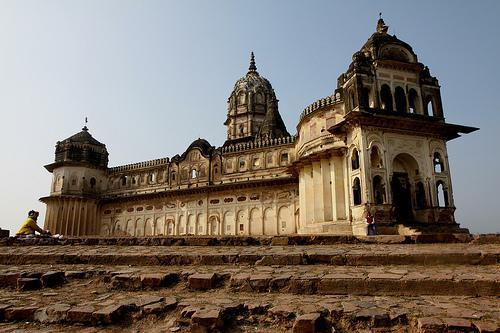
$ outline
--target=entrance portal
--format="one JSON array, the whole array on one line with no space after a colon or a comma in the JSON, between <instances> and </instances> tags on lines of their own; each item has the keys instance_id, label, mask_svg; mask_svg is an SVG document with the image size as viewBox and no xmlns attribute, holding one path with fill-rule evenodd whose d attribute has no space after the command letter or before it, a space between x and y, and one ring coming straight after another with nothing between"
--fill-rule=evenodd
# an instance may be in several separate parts
<instances>
[{"instance_id":1,"label":"entrance portal","mask_svg":"<svg viewBox=\"0 0 500 333\"><path fill-rule=\"evenodd\" d=\"M414 181L419 176L419 167L417 162L414 157L407 153L401 153L394 158L392 166L393 172L391 183L392 196L392 200L394 207L394 218L399 222L410 222L414 220L412 200L415 192Z\"/></svg>"},{"instance_id":2,"label":"entrance portal","mask_svg":"<svg viewBox=\"0 0 500 333\"><path fill-rule=\"evenodd\" d=\"M395 217L398 222L409 221L413 220L413 216L411 200L411 190L409 181L407 173L394 172L391 185L393 202L395 209L394 213Z\"/></svg>"}]
</instances>

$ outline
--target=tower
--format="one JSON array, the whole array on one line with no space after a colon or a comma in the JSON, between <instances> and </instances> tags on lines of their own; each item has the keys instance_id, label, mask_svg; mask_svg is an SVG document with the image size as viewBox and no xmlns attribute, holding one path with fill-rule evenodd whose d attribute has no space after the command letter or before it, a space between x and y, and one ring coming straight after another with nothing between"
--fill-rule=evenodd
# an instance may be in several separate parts
<instances>
[{"instance_id":1,"label":"tower","mask_svg":"<svg viewBox=\"0 0 500 333\"><path fill-rule=\"evenodd\" d=\"M100 192L106 189L107 179L106 173L108 160L108 153L105 145L93 138L85 125L82 131L56 144L55 162L44 167L53 174L50 196L39 199L47 205L45 223L44 227L52 232L72 236L95 235L99 232L97 228L99 199Z\"/></svg>"},{"instance_id":2,"label":"tower","mask_svg":"<svg viewBox=\"0 0 500 333\"><path fill-rule=\"evenodd\" d=\"M244 142L253 141L257 138L269 138L289 136L283 121L278 110L278 101L270 82L258 73L253 52L252 51L251 56L249 69L246 75L238 80L235 84L232 92L228 100L228 109L227 118L224 124L227 126L227 139L225 145Z\"/></svg>"}]
</instances>

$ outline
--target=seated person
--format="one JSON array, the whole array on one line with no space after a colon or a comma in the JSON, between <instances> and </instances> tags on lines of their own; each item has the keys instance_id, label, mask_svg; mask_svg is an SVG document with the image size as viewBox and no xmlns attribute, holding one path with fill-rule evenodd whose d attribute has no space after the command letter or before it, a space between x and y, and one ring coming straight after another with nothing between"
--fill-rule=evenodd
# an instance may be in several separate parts
<instances>
[{"instance_id":1,"label":"seated person","mask_svg":"<svg viewBox=\"0 0 500 333\"><path fill-rule=\"evenodd\" d=\"M17 231L16 236L20 237L33 236L35 235L35 232L39 232L42 235L50 235L49 231L44 230L38 226L36 222L39 215L39 212L32 210L28 212L28 217L24 222L19 230Z\"/></svg>"}]
</instances>

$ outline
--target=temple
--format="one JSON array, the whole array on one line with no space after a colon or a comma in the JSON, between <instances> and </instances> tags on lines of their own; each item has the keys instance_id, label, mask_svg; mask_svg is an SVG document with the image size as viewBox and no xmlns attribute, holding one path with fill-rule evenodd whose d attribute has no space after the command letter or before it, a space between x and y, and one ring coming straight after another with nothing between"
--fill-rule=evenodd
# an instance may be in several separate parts
<instances>
[{"instance_id":1,"label":"temple","mask_svg":"<svg viewBox=\"0 0 500 333\"><path fill-rule=\"evenodd\" d=\"M341 74L332 95L311 103L299 116L296 135L290 135L279 113L278 100L270 82L258 73L253 52L247 74L236 82L227 102L227 140L218 148L203 139L197 139L180 155L115 167L108 167L108 152L105 145L92 137L86 126L77 134L57 143L54 162L45 167L54 177L49 196L39 199L47 205L45 228L55 233L77 236L216 235L342 234L347 235L367 235L365 217L369 211L375 216L378 232L382 234L407 234L431 232L464 232L455 220L452 183L446 143L464 133L474 132L476 128L452 124L445 121L438 81L418 59L411 46L388 33L388 28L381 17L374 33L354 55L346 72Z\"/></svg>"}]
</instances>

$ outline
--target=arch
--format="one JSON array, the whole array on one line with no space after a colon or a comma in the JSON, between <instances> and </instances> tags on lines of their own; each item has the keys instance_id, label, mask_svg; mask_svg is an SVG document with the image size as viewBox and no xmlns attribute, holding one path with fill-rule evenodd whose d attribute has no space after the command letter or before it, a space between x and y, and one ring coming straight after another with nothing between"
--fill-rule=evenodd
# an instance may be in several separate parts
<instances>
[{"instance_id":1,"label":"arch","mask_svg":"<svg viewBox=\"0 0 500 333\"><path fill-rule=\"evenodd\" d=\"M434 103L432 96L427 96L425 100L425 107L424 109L425 115L430 116L436 116L435 112Z\"/></svg>"},{"instance_id":2,"label":"arch","mask_svg":"<svg viewBox=\"0 0 500 333\"><path fill-rule=\"evenodd\" d=\"M440 153L438 152L434 152L433 158L433 162L434 172L437 173L441 173L445 171L444 164L443 160Z\"/></svg>"},{"instance_id":3,"label":"arch","mask_svg":"<svg viewBox=\"0 0 500 333\"><path fill-rule=\"evenodd\" d=\"M187 233L186 224L186 219L184 215L180 215L179 217L178 230L178 235L183 235Z\"/></svg>"},{"instance_id":4,"label":"arch","mask_svg":"<svg viewBox=\"0 0 500 333\"><path fill-rule=\"evenodd\" d=\"M176 171L172 171L171 174L171 180L172 182L176 181Z\"/></svg>"},{"instance_id":5,"label":"arch","mask_svg":"<svg viewBox=\"0 0 500 333\"><path fill-rule=\"evenodd\" d=\"M136 220L136 223L135 236L139 237L143 237L145 233L145 222L141 219L143 218L140 218Z\"/></svg>"},{"instance_id":6,"label":"arch","mask_svg":"<svg viewBox=\"0 0 500 333\"><path fill-rule=\"evenodd\" d=\"M267 235L276 235L277 233L276 222L274 210L273 208L266 208L264 211L264 234Z\"/></svg>"},{"instance_id":7,"label":"arch","mask_svg":"<svg viewBox=\"0 0 500 333\"><path fill-rule=\"evenodd\" d=\"M425 189L423 184L420 180L419 182L417 182L415 187L416 207L418 209L422 209L426 207L426 202Z\"/></svg>"},{"instance_id":8,"label":"arch","mask_svg":"<svg viewBox=\"0 0 500 333\"><path fill-rule=\"evenodd\" d=\"M387 84L383 84L381 88L380 94L381 102L381 108L386 111L393 111L393 104L392 95L390 87Z\"/></svg>"},{"instance_id":9,"label":"arch","mask_svg":"<svg viewBox=\"0 0 500 333\"><path fill-rule=\"evenodd\" d=\"M279 208L278 215L278 233L280 234L284 234L291 233L290 229L293 225L293 220L291 216L290 210L287 206L283 206Z\"/></svg>"},{"instance_id":10,"label":"arch","mask_svg":"<svg viewBox=\"0 0 500 333\"><path fill-rule=\"evenodd\" d=\"M175 223L173 219L167 219L166 224L166 234L169 235L174 235L175 233Z\"/></svg>"},{"instance_id":11,"label":"arch","mask_svg":"<svg viewBox=\"0 0 500 333\"><path fill-rule=\"evenodd\" d=\"M189 214L191 215L188 215L186 227L186 234L193 235L197 234L196 233L196 228L195 217L197 217L193 214Z\"/></svg>"},{"instance_id":12,"label":"arch","mask_svg":"<svg viewBox=\"0 0 500 333\"><path fill-rule=\"evenodd\" d=\"M126 186L128 181L128 176L121 176L121 184L122 186Z\"/></svg>"},{"instance_id":13,"label":"arch","mask_svg":"<svg viewBox=\"0 0 500 333\"><path fill-rule=\"evenodd\" d=\"M204 213L201 213L197 215L196 226L196 234L199 235L204 235L208 234L208 230L206 228L207 225L205 224L207 223L206 218Z\"/></svg>"},{"instance_id":14,"label":"arch","mask_svg":"<svg viewBox=\"0 0 500 333\"><path fill-rule=\"evenodd\" d=\"M444 182L440 180L436 182L436 190L437 206L440 207L448 207L449 205L448 193Z\"/></svg>"},{"instance_id":15,"label":"arch","mask_svg":"<svg viewBox=\"0 0 500 333\"><path fill-rule=\"evenodd\" d=\"M195 179L198 178L198 172L196 168L192 168L190 174L191 179Z\"/></svg>"},{"instance_id":16,"label":"arch","mask_svg":"<svg viewBox=\"0 0 500 333\"><path fill-rule=\"evenodd\" d=\"M360 179L357 177L355 177L353 183L352 189L353 197L353 204L356 205L360 205L361 203L361 190Z\"/></svg>"},{"instance_id":17,"label":"arch","mask_svg":"<svg viewBox=\"0 0 500 333\"><path fill-rule=\"evenodd\" d=\"M415 89L411 88L409 91L408 96L409 109L409 113L415 114L420 113L420 107L419 102L418 95Z\"/></svg>"},{"instance_id":18,"label":"arch","mask_svg":"<svg viewBox=\"0 0 500 333\"><path fill-rule=\"evenodd\" d=\"M157 217L155 223L155 235L164 235L166 234L165 229L165 223L163 218L161 217Z\"/></svg>"},{"instance_id":19,"label":"arch","mask_svg":"<svg viewBox=\"0 0 500 333\"><path fill-rule=\"evenodd\" d=\"M109 225L104 224L102 226L101 224L99 235L102 236L109 236L110 234L110 230L108 226Z\"/></svg>"},{"instance_id":20,"label":"arch","mask_svg":"<svg viewBox=\"0 0 500 333\"><path fill-rule=\"evenodd\" d=\"M129 219L126 224L126 233L130 236L135 236L135 232L136 226L135 222L131 219Z\"/></svg>"},{"instance_id":21,"label":"arch","mask_svg":"<svg viewBox=\"0 0 500 333\"><path fill-rule=\"evenodd\" d=\"M405 113L407 112L407 108L406 97L404 89L399 86L395 88L395 94L394 94L396 106L396 111L399 113Z\"/></svg>"},{"instance_id":22,"label":"arch","mask_svg":"<svg viewBox=\"0 0 500 333\"><path fill-rule=\"evenodd\" d=\"M212 235L220 235L221 230L220 229L220 219L218 215L211 215L208 220L207 233L211 234Z\"/></svg>"},{"instance_id":23,"label":"arch","mask_svg":"<svg viewBox=\"0 0 500 333\"><path fill-rule=\"evenodd\" d=\"M398 222L410 221L413 220L413 208L412 199L414 196L414 192L415 188L412 180L419 174L419 166L417 160L411 155L407 153L401 153L394 157L392 164L392 168L393 172L391 181L392 199L392 203L394 207L394 216Z\"/></svg>"},{"instance_id":24,"label":"arch","mask_svg":"<svg viewBox=\"0 0 500 333\"><path fill-rule=\"evenodd\" d=\"M364 87L363 89L362 87L361 101L361 105L365 107L366 108L370 108L370 102L369 98L370 94L370 89L366 87Z\"/></svg>"},{"instance_id":25,"label":"arch","mask_svg":"<svg viewBox=\"0 0 500 333\"><path fill-rule=\"evenodd\" d=\"M359 169L360 165L358 149L354 148L351 155L351 168L352 170L356 170Z\"/></svg>"},{"instance_id":26,"label":"arch","mask_svg":"<svg viewBox=\"0 0 500 333\"><path fill-rule=\"evenodd\" d=\"M249 227L249 234L252 235L258 235L262 234L262 217L261 210L257 208L252 208L250 212Z\"/></svg>"},{"instance_id":27,"label":"arch","mask_svg":"<svg viewBox=\"0 0 500 333\"><path fill-rule=\"evenodd\" d=\"M386 196L385 189L385 185L381 176L377 175L373 178L373 192L374 200L375 204L383 204L386 200L385 201Z\"/></svg>"},{"instance_id":28,"label":"arch","mask_svg":"<svg viewBox=\"0 0 500 333\"><path fill-rule=\"evenodd\" d=\"M96 178L92 177L89 182L90 184L90 188L93 189L95 188L97 181L96 183Z\"/></svg>"},{"instance_id":29,"label":"arch","mask_svg":"<svg viewBox=\"0 0 500 333\"><path fill-rule=\"evenodd\" d=\"M153 224L153 220L151 218L147 218L145 222L144 232L144 236L152 236L153 234L154 228Z\"/></svg>"},{"instance_id":30,"label":"arch","mask_svg":"<svg viewBox=\"0 0 500 333\"><path fill-rule=\"evenodd\" d=\"M370 163L372 168L382 168L383 166L383 161L381 157L380 149L375 145L374 144L371 148L370 155Z\"/></svg>"},{"instance_id":31,"label":"arch","mask_svg":"<svg viewBox=\"0 0 500 333\"><path fill-rule=\"evenodd\" d=\"M229 211L224 213L224 226L223 233L229 235L234 235L235 233L235 217L233 212Z\"/></svg>"},{"instance_id":32,"label":"arch","mask_svg":"<svg viewBox=\"0 0 500 333\"><path fill-rule=\"evenodd\" d=\"M349 101L351 105L351 110L355 108L357 105L354 92L352 88L349 92Z\"/></svg>"}]
</instances>

